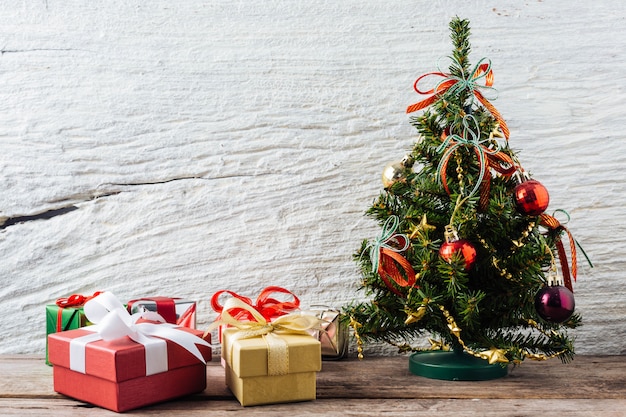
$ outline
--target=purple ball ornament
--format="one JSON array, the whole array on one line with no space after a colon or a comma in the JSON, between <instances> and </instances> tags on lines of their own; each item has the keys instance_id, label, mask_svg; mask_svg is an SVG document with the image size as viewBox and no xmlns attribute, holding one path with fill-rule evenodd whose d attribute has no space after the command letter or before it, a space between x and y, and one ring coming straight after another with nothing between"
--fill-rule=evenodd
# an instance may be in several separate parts
<instances>
[{"instance_id":1,"label":"purple ball ornament","mask_svg":"<svg viewBox=\"0 0 626 417\"><path fill-rule=\"evenodd\" d=\"M561 285L547 285L538 292L535 297L535 307L540 317L547 321L557 323L561 323L569 319L573 313L575 308L575 302L573 293L567 288Z\"/></svg>"}]
</instances>

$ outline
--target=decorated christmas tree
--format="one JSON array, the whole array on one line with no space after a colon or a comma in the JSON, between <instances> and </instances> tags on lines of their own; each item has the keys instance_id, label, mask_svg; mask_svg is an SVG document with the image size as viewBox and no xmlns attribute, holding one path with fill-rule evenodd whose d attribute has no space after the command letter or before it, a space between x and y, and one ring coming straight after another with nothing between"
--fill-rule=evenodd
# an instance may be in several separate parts
<instances>
[{"instance_id":1,"label":"decorated christmas tree","mask_svg":"<svg viewBox=\"0 0 626 417\"><path fill-rule=\"evenodd\" d=\"M353 303L345 308L346 318L354 329L361 357L363 342L383 341L398 347L402 351L411 351L410 368L415 373L440 379L489 379L506 373L507 364L520 362L526 359L542 360L557 357L566 362L574 357L573 341L566 331L581 325L581 318L574 310L572 279L576 278L576 243L564 224L569 217L563 209L547 214L549 195L545 187L524 170L515 151L509 146L509 129L494 105L493 73L490 61L484 58L470 64L469 21L456 18L450 24L453 48L448 70L439 69L420 76L414 86L422 100L406 109L418 134L413 150L400 161L388 165L383 171L383 191L366 213L380 223L380 236L363 241L355 256L362 273L361 287L369 301ZM468 373L456 372L468 362L473 369ZM431 347L416 346L429 335ZM441 363L445 371L433 370Z\"/></svg>"}]
</instances>

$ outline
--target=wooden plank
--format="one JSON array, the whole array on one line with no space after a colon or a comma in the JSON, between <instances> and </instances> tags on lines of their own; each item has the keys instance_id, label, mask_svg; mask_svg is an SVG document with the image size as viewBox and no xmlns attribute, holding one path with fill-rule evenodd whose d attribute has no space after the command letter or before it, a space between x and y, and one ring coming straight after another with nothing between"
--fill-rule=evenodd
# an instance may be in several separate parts
<instances>
[{"instance_id":1,"label":"wooden plank","mask_svg":"<svg viewBox=\"0 0 626 417\"><path fill-rule=\"evenodd\" d=\"M52 368L46 365L43 358L39 356L15 355L17 356L0 356L0 374L4 376L0 380L0 398L5 398L9 397L18 398L23 397L34 398L40 398L53 397L57 396L52 389Z\"/></svg>"},{"instance_id":2,"label":"wooden plank","mask_svg":"<svg viewBox=\"0 0 626 417\"><path fill-rule=\"evenodd\" d=\"M231 417L266 416L325 416L334 417L357 416L377 416L390 415L400 417L433 417L505 417L509 416L522 417L586 417L593 416L612 417L625 416L626 400L538 399L540 400L512 399L388 399L384 400L362 399L323 399L310 402L271 405L254 407L243 407L235 400L219 400L173 401L124 413L125 416L182 416L189 417L209 415L213 417L227 416ZM66 399L0 399L0 412L3 417L23 417L49 415L79 416L88 417L115 416L113 412Z\"/></svg>"},{"instance_id":3,"label":"wooden plank","mask_svg":"<svg viewBox=\"0 0 626 417\"><path fill-rule=\"evenodd\" d=\"M360 363L355 360L350 360L324 364L324 368L318 379L318 398L501 398L505 399L528 398L599 398L626 399L626 358L622 356L577 356L573 363L563 364L557 360L541 362L526 361L520 366L512 368L507 376L496 381L441 381L415 376L408 371L408 359L404 357L385 357L367 358Z\"/></svg>"},{"instance_id":4,"label":"wooden plank","mask_svg":"<svg viewBox=\"0 0 626 417\"><path fill-rule=\"evenodd\" d=\"M319 399L408 399L412 398L427 399L573 399L626 399L626 359L622 356L578 356L571 364L562 364L558 361L536 362L526 362L511 371L509 375L496 381L467 382L463 381L439 381L416 376L408 372L407 357L383 357L367 358L363 361L352 359L323 363L323 370L318 374L317 395ZM5 376L0 381L0 398L61 398L52 389L52 368L45 365L41 357L0 357L0 373ZM194 397L202 400L234 398L225 386L223 369L217 360L207 366L208 389Z\"/></svg>"},{"instance_id":5,"label":"wooden plank","mask_svg":"<svg viewBox=\"0 0 626 417\"><path fill-rule=\"evenodd\" d=\"M0 378L0 398L60 398L61 396L53 391L52 367L46 365L43 358L39 356L16 355L14 356L0 356L0 374L11 377ZM217 360L207 364L207 389L201 396L209 398L233 398L232 394L226 389L223 369Z\"/></svg>"}]
</instances>

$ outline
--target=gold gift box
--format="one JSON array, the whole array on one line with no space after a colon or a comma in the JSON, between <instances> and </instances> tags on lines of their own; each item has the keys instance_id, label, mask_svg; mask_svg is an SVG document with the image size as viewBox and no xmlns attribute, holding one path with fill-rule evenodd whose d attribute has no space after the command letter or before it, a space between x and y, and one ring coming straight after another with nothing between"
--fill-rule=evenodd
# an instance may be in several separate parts
<instances>
[{"instance_id":1,"label":"gold gift box","mask_svg":"<svg viewBox=\"0 0 626 417\"><path fill-rule=\"evenodd\" d=\"M243 406L304 401L316 399L316 373L321 370L321 343L310 335L288 334L278 334L287 344L288 373L283 375L268 375L268 345L263 337L239 338L233 337L240 330L231 328L223 329L222 354L225 364L226 384L241 404Z\"/></svg>"}]
</instances>

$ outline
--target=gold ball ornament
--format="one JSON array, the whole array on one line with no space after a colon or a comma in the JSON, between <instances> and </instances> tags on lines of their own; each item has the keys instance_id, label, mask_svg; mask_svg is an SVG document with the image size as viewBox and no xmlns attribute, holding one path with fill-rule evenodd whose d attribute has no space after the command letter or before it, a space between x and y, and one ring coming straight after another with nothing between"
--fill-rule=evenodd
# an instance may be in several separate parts
<instances>
[{"instance_id":1,"label":"gold ball ornament","mask_svg":"<svg viewBox=\"0 0 626 417\"><path fill-rule=\"evenodd\" d=\"M389 188L398 181L403 180L406 176L409 169L413 166L413 161L411 157L407 155L400 161L396 161L389 164L384 167L382 174L382 182L384 188Z\"/></svg>"}]
</instances>

